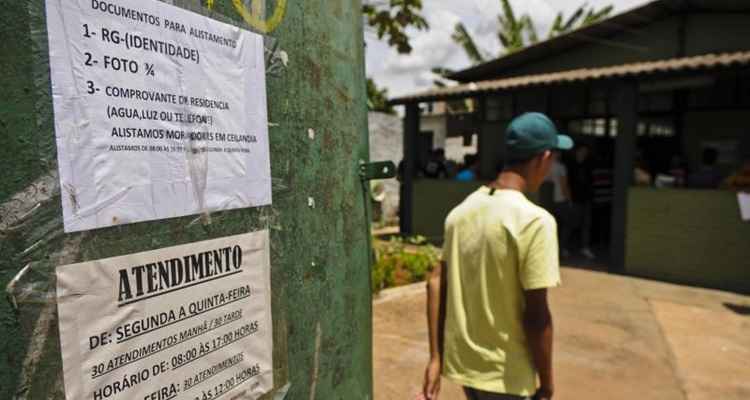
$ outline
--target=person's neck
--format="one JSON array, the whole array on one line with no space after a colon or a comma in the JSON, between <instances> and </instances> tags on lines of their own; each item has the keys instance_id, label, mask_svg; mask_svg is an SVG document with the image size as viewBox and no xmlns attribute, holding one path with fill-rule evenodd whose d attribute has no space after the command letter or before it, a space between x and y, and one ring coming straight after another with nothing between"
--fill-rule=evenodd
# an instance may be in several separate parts
<instances>
[{"instance_id":1,"label":"person's neck","mask_svg":"<svg viewBox=\"0 0 750 400\"><path fill-rule=\"evenodd\" d=\"M510 168L502 171L498 176L495 181L491 182L489 186L496 189L503 190L515 190L524 193L528 188L528 183L524 173L518 169Z\"/></svg>"}]
</instances>

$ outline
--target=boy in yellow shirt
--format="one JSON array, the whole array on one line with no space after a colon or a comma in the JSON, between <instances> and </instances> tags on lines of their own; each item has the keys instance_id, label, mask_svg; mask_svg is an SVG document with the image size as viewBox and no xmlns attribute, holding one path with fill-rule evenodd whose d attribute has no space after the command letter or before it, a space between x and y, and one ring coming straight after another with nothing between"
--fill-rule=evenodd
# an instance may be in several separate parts
<instances>
[{"instance_id":1,"label":"boy in yellow shirt","mask_svg":"<svg viewBox=\"0 0 750 400\"><path fill-rule=\"evenodd\" d=\"M548 212L529 201L523 192L536 192L552 166L552 152L571 149L574 143L569 137L560 135L550 119L539 113L526 113L513 120L506 131L507 152L509 161L495 181L477 190L451 211L446 219L443 262L436 267L428 281L428 318L430 337L431 359L426 369L423 396L430 400L438 399L441 375L463 386L469 400L551 399L554 391L552 368L552 321L547 299L547 289L560 284L556 221Z\"/></svg>"}]
</instances>

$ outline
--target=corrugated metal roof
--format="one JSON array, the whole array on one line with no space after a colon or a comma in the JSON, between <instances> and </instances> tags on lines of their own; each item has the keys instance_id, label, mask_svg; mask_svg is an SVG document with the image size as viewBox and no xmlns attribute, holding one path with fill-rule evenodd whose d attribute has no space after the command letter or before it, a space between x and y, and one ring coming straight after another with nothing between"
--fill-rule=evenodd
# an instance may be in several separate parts
<instances>
[{"instance_id":1,"label":"corrugated metal roof","mask_svg":"<svg viewBox=\"0 0 750 400\"><path fill-rule=\"evenodd\" d=\"M401 104L419 101L430 101L461 97L467 97L474 94L499 91L523 87L617 78L632 76L683 71L688 70L702 70L733 66L750 64L750 51L718 54L710 54L688 57L626 64L615 66L595 68L586 68L550 73L476 82L448 87L434 89L413 95L405 96L390 100L390 104Z\"/></svg>"}]
</instances>

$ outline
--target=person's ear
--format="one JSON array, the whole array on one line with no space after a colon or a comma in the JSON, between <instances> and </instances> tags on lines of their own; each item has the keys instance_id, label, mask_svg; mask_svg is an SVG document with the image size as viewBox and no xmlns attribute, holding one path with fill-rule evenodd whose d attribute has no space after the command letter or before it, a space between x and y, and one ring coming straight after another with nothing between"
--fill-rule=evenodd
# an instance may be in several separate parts
<instances>
[{"instance_id":1,"label":"person's ear","mask_svg":"<svg viewBox=\"0 0 750 400\"><path fill-rule=\"evenodd\" d=\"M531 170L535 170L539 168L543 165L544 160L543 158L543 154L540 154L536 155L530 160L528 164L531 169Z\"/></svg>"},{"instance_id":2,"label":"person's ear","mask_svg":"<svg viewBox=\"0 0 750 400\"><path fill-rule=\"evenodd\" d=\"M542 161L545 162L549 160L553 157L553 155L552 151L548 150L546 150L542 155Z\"/></svg>"}]
</instances>

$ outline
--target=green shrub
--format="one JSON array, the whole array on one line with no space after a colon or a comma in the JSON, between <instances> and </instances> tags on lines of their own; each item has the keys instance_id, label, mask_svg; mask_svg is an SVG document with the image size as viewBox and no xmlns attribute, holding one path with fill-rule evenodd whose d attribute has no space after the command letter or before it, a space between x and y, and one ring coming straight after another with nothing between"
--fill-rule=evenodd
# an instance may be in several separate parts
<instances>
[{"instance_id":1,"label":"green shrub","mask_svg":"<svg viewBox=\"0 0 750 400\"><path fill-rule=\"evenodd\" d=\"M388 241L374 240L375 263L372 269L372 289L374 294L386 288L422 281L433 268L439 260L440 250L426 242L426 238L417 237L405 239L399 238L392 238Z\"/></svg>"}]
</instances>

